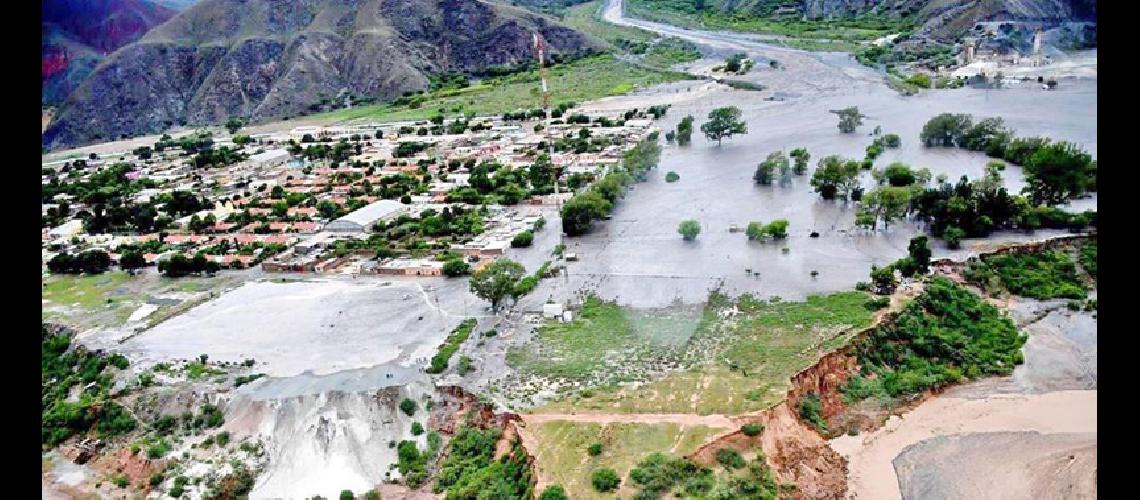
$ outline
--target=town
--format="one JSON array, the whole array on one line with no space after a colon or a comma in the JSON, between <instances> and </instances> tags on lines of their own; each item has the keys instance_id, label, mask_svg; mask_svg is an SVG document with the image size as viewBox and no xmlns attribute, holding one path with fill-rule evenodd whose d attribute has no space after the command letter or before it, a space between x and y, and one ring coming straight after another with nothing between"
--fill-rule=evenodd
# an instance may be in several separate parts
<instances>
[{"instance_id":1,"label":"town","mask_svg":"<svg viewBox=\"0 0 1140 500\"><path fill-rule=\"evenodd\" d=\"M510 246L529 246L534 232L546 225L541 208L553 208L621 162L624 153L656 131L652 120L666 112L664 106L610 116L571 113L571 102L557 107L546 131L542 109L493 117L460 116L447 121L441 113L428 122L296 128L285 132L245 135L235 126L227 137L201 130L174 139L165 134L156 144L117 154L67 160L42 164L42 257L52 272L92 272L115 265L129 271L152 266L169 277L258 267L270 273L329 273L431 276L466 274L490 263Z\"/></svg>"}]
</instances>

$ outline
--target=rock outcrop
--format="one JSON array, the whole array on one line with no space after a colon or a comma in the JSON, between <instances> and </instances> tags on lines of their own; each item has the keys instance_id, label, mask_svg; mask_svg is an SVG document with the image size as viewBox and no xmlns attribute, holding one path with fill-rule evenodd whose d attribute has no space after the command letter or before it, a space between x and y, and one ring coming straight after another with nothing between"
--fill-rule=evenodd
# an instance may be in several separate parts
<instances>
[{"instance_id":1,"label":"rock outcrop","mask_svg":"<svg viewBox=\"0 0 1140 500\"><path fill-rule=\"evenodd\" d=\"M533 60L532 31L542 33L554 57L581 56L600 48L585 36L546 17L523 9L476 0L310 0L283 2L268 0L204 0L111 56L66 100L56 119L43 136L43 145L51 149L161 131L168 126L217 124L234 115L254 121L297 115L319 101L345 95L386 99L428 87L430 75L446 72L477 73L493 67L513 66Z\"/></svg>"},{"instance_id":2,"label":"rock outcrop","mask_svg":"<svg viewBox=\"0 0 1140 500\"><path fill-rule=\"evenodd\" d=\"M147 32L175 15L176 11L147 0L42 0L41 5L41 64L42 68L41 103L47 105L59 104L103 61L106 55L141 38Z\"/></svg>"}]
</instances>

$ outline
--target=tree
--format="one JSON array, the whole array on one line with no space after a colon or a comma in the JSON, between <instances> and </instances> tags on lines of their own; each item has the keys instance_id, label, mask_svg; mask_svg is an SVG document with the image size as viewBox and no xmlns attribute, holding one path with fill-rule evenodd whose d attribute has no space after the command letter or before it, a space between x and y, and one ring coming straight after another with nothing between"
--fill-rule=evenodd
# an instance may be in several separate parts
<instances>
[{"instance_id":1,"label":"tree","mask_svg":"<svg viewBox=\"0 0 1140 500\"><path fill-rule=\"evenodd\" d=\"M243 122L239 118L235 117L230 117L225 124L225 127L230 134L232 135L242 128Z\"/></svg>"},{"instance_id":2,"label":"tree","mask_svg":"<svg viewBox=\"0 0 1140 500\"><path fill-rule=\"evenodd\" d=\"M449 277L457 277L465 275L470 272L470 268L469 264L459 258L454 258L445 262L442 269L444 274Z\"/></svg>"},{"instance_id":3,"label":"tree","mask_svg":"<svg viewBox=\"0 0 1140 500\"><path fill-rule=\"evenodd\" d=\"M879 294L887 295L893 292L898 283L897 279L895 276L895 270L892 266L888 266L881 268L873 265L871 269L870 276L872 282L876 288Z\"/></svg>"},{"instance_id":4,"label":"tree","mask_svg":"<svg viewBox=\"0 0 1140 500\"><path fill-rule=\"evenodd\" d=\"M731 106L714 109L708 116L708 121L701 126L701 130L709 140L718 140L718 147L724 138L728 138L736 134L747 134L747 125L741 118L741 110L736 107Z\"/></svg>"},{"instance_id":5,"label":"tree","mask_svg":"<svg viewBox=\"0 0 1140 500\"><path fill-rule=\"evenodd\" d=\"M811 156L805 148L801 147L792 150L789 154L794 160L794 165L793 170L796 175L805 175Z\"/></svg>"},{"instance_id":6,"label":"tree","mask_svg":"<svg viewBox=\"0 0 1140 500\"><path fill-rule=\"evenodd\" d=\"M764 233L765 226L763 222L757 221L751 221L747 226L745 232L749 240L754 240L762 238L764 236L765 232Z\"/></svg>"},{"instance_id":7,"label":"tree","mask_svg":"<svg viewBox=\"0 0 1140 500\"><path fill-rule=\"evenodd\" d=\"M677 173L673 171L670 171L666 174L665 179L667 183L672 183L678 181L680 177Z\"/></svg>"},{"instance_id":8,"label":"tree","mask_svg":"<svg viewBox=\"0 0 1140 500\"><path fill-rule=\"evenodd\" d=\"M956 249L960 248L961 239L965 237L965 232L961 229L954 226L950 226L945 229L943 233L943 238L946 244L949 249Z\"/></svg>"},{"instance_id":9,"label":"tree","mask_svg":"<svg viewBox=\"0 0 1140 500\"><path fill-rule=\"evenodd\" d=\"M1060 142L1040 147L1023 165L1026 176L1027 185L1023 192L1029 195L1035 204L1055 205L1065 203L1068 199L1084 193L1090 186L1095 190L1096 164L1089 154L1074 144L1067 142Z\"/></svg>"},{"instance_id":10,"label":"tree","mask_svg":"<svg viewBox=\"0 0 1140 500\"><path fill-rule=\"evenodd\" d=\"M342 490L339 495L339 500L354 500L355 496L351 490Z\"/></svg>"},{"instance_id":11,"label":"tree","mask_svg":"<svg viewBox=\"0 0 1140 500\"><path fill-rule=\"evenodd\" d=\"M878 188L863 196L856 217L856 224L876 230L878 221L882 220L885 226L905 215L909 206L910 198L910 192L908 188L887 186Z\"/></svg>"},{"instance_id":12,"label":"tree","mask_svg":"<svg viewBox=\"0 0 1140 500\"><path fill-rule=\"evenodd\" d=\"M764 229L765 234L775 239L782 239L787 237L787 230L789 223L787 220L781 219L777 219L768 224Z\"/></svg>"},{"instance_id":13,"label":"tree","mask_svg":"<svg viewBox=\"0 0 1140 500\"><path fill-rule=\"evenodd\" d=\"M365 500L381 500L381 496L378 490L374 489L368 491L365 495ZM379 132L377 132L377 136L379 136Z\"/></svg>"},{"instance_id":14,"label":"tree","mask_svg":"<svg viewBox=\"0 0 1140 500\"><path fill-rule=\"evenodd\" d=\"M899 187L908 186L916 182L916 176L909 166L899 162L891 163L882 173L891 186Z\"/></svg>"},{"instance_id":15,"label":"tree","mask_svg":"<svg viewBox=\"0 0 1140 500\"><path fill-rule=\"evenodd\" d=\"M603 450L603 446L602 443L596 442L588 446L587 451L589 456L597 456L601 454Z\"/></svg>"},{"instance_id":16,"label":"tree","mask_svg":"<svg viewBox=\"0 0 1140 500\"><path fill-rule=\"evenodd\" d=\"M146 265L145 259L142 254L142 253L136 250L127 250L122 253L119 260L120 267L125 270L131 270L140 268Z\"/></svg>"},{"instance_id":17,"label":"tree","mask_svg":"<svg viewBox=\"0 0 1140 500\"><path fill-rule=\"evenodd\" d=\"M404 398L399 405L400 410L404 413L409 417L414 415L417 409L417 404L412 399L408 398Z\"/></svg>"},{"instance_id":18,"label":"tree","mask_svg":"<svg viewBox=\"0 0 1140 500\"><path fill-rule=\"evenodd\" d=\"M511 248L518 248L531 247L534 237L533 233L529 231L523 231L514 237L511 242Z\"/></svg>"},{"instance_id":19,"label":"tree","mask_svg":"<svg viewBox=\"0 0 1140 500\"><path fill-rule=\"evenodd\" d=\"M843 133L853 133L858 126L862 125L862 119L866 116L859 112L858 107L850 107L838 110L831 110L832 113L838 115L839 119L838 128Z\"/></svg>"},{"instance_id":20,"label":"tree","mask_svg":"<svg viewBox=\"0 0 1140 500\"><path fill-rule=\"evenodd\" d=\"M567 500L569 499L563 487L557 484L554 484L547 487L542 493L539 498L539 500Z\"/></svg>"},{"instance_id":21,"label":"tree","mask_svg":"<svg viewBox=\"0 0 1140 500\"><path fill-rule=\"evenodd\" d=\"M778 173L782 182L786 180L789 169L789 161L783 151L777 151L769 154L765 160L759 164L754 175L754 180L759 184L766 185L770 185L773 181Z\"/></svg>"},{"instance_id":22,"label":"tree","mask_svg":"<svg viewBox=\"0 0 1140 500\"><path fill-rule=\"evenodd\" d=\"M928 238L925 236L918 236L911 239L908 245L908 251L909 257L913 260L917 267L919 273L924 274L928 272L931 260L932 252L928 245Z\"/></svg>"},{"instance_id":23,"label":"tree","mask_svg":"<svg viewBox=\"0 0 1140 500\"><path fill-rule=\"evenodd\" d=\"M968 114L962 114L942 113L930 119L924 126L920 134L920 139L926 147L936 146L949 147L960 145L962 138L972 123L972 117Z\"/></svg>"},{"instance_id":24,"label":"tree","mask_svg":"<svg viewBox=\"0 0 1140 500\"><path fill-rule=\"evenodd\" d=\"M826 200L834 199L837 195L846 198L852 189L858 185L859 163L851 160L845 160L837 155L830 155L820 160L811 180L812 187Z\"/></svg>"},{"instance_id":25,"label":"tree","mask_svg":"<svg viewBox=\"0 0 1140 500\"><path fill-rule=\"evenodd\" d=\"M678 232L683 236L683 240L690 241L696 238L700 231L701 227L698 221L691 219L682 221L679 225Z\"/></svg>"},{"instance_id":26,"label":"tree","mask_svg":"<svg viewBox=\"0 0 1140 500\"><path fill-rule=\"evenodd\" d=\"M690 144L694 120L693 116L685 116L680 122L677 127L677 142L679 146L686 146Z\"/></svg>"},{"instance_id":27,"label":"tree","mask_svg":"<svg viewBox=\"0 0 1140 500\"><path fill-rule=\"evenodd\" d=\"M621 479L613 469L607 468L600 468L593 471L591 478L591 482L596 491L602 492L606 492L614 490L619 486Z\"/></svg>"},{"instance_id":28,"label":"tree","mask_svg":"<svg viewBox=\"0 0 1140 500\"><path fill-rule=\"evenodd\" d=\"M541 191L545 189L551 189L555 181L555 168L548 155L544 153L539 155L533 164L529 167L528 176L530 182L533 189L537 191Z\"/></svg>"},{"instance_id":29,"label":"tree","mask_svg":"<svg viewBox=\"0 0 1140 500\"><path fill-rule=\"evenodd\" d=\"M564 204L561 213L563 232L569 236L583 235L591 229L593 220L602 218L609 213L612 204L595 191L591 190L574 196Z\"/></svg>"},{"instance_id":30,"label":"tree","mask_svg":"<svg viewBox=\"0 0 1140 500\"><path fill-rule=\"evenodd\" d=\"M411 426L411 432L413 436L418 436L424 433L424 428L420 422L413 422Z\"/></svg>"},{"instance_id":31,"label":"tree","mask_svg":"<svg viewBox=\"0 0 1140 500\"><path fill-rule=\"evenodd\" d=\"M492 303L492 311L497 311L502 300L513 293L517 284L526 274L525 268L517 262L507 259L499 259L472 275L470 282L471 291L479 297Z\"/></svg>"}]
</instances>

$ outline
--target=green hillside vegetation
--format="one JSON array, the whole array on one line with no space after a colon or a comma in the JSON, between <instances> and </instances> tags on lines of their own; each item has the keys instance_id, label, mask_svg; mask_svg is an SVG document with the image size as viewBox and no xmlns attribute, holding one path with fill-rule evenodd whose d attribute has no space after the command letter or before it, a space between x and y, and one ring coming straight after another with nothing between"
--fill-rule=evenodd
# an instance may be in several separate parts
<instances>
[{"instance_id":1,"label":"green hillside vegetation","mask_svg":"<svg viewBox=\"0 0 1140 500\"><path fill-rule=\"evenodd\" d=\"M982 287L988 291L1003 288L1016 295L1043 300L1059 298L1084 299L1088 294L1077 272L1076 263L1063 251L1051 251L1038 253L1019 253L990 256L970 264L964 273L967 280ZM1092 251L1093 272L1089 274L1095 273L1095 244ZM1088 261L1088 257L1081 255L1082 262Z\"/></svg>"},{"instance_id":2,"label":"green hillside vegetation","mask_svg":"<svg viewBox=\"0 0 1140 500\"><path fill-rule=\"evenodd\" d=\"M979 296L943 277L934 277L928 281L922 294L906 305L895 321L876 328L856 348L862 372L848 381L843 390L846 400L851 403L872 397L895 398L986 375L1010 375L1015 365L1023 362L1021 349L1028 337L1019 333L1012 320Z\"/></svg>"},{"instance_id":3,"label":"green hillside vegetation","mask_svg":"<svg viewBox=\"0 0 1140 500\"><path fill-rule=\"evenodd\" d=\"M500 115L505 112L541 107L540 81L537 69L498 77L489 78L464 88L444 88L415 95L403 100L406 104L389 103L335 111L311 116L315 120L341 121L362 120L388 121L425 120L442 112L448 116L471 112L477 115ZM608 96L621 95L642 87L686 79L684 73L648 69L621 61L611 54L602 54L552 66L549 70L550 93L558 100L581 102Z\"/></svg>"}]
</instances>

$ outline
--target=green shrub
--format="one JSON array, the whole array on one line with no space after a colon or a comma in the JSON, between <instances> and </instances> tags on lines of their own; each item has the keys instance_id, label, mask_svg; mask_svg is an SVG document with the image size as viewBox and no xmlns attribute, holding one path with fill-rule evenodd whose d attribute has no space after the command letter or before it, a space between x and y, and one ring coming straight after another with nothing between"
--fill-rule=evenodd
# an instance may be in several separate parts
<instances>
[{"instance_id":1,"label":"green shrub","mask_svg":"<svg viewBox=\"0 0 1140 500\"><path fill-rule=\"evenodd\" d=\"M404 398L399 405L400 410L404 413L409 417L414 415L417 409L417 405L414 401L409 398Z\"/></svg>"},{"instance_id":2,"label":"green shrub","mask_svg":"<svg viewBox=\"0 0 1140 500\"><path fill-rule=\"evenodd\" d=\"M738 451L728 448L721 448L716 451L715 457L717 462L727 469L738 469L745 466L745 461Z\"/></svg>"},{"instance_id":3,"label":"green shrub","mask_svg":"<svg viewBox=\"0 0 1140 500\"><path fill-rule=\"evenodd\" d=\"M763 432L764 428L763 424L755 423L744 424L741 428L743 434L750 437L754 437L759 435Z\"/></svg>"},{"instance_id":4,"label":"green shrub","mask_svg":"<svg viewBox=\"0 0 1140 500\"><path fill-rule=\"evenodd\" d=\"M339 500L354 500L356 495L350 490L342 490L339 495Z\"/></svg>"},{"instance_id":5,"label":"green shrub","mask_svg":"<svg viewBox=\"0 0 1140 500\"><path fill-rule=\"evenodd\" d=\"M418 422L413 422L411 428L411 432L413 436L418 436L424 433L424 429L422 425Z\"/></svg>"},{"instance_id":6,"label":"green shrub","mask_svg":"<svg viewBox=\"0 0 1140 500\"><path fill-rule=\"evenodd\" d=\"M603 450L603 444L596 442L589 445L587 449L589 456L597 456L601 454Z\"/></svg>"},{"instance_id":7,"label":"green shrub","mask_svg":"<svg viewBox=\"0 0 1140 500\"><path fill-rule=\"evenodd\" d=\"M368 491L365 495L365 500L381 500L381 496L378 490L373 489Z\"/></svg>"},{"instance_id":8,"label":"green shrub","mask_svg":"<svg viewBox=\"0 0 1140 500\"><path fill-rule=\"evenodd\" d=\"M539 500L568 500L569 498L561 485L554 484L547 487L539 497Z\"/></svg>"},{"instance_id":9,"label":"green shrub","mask_svg":"<svg viewBox=\"0 0 1140 500\"><path fill-rule=\"evenodd\" d=\"M472 330L477 326L477 322L474 318L464 320L455 328L440 347L438 352L431 360L430 366L425 370L427 373L436 374L442 373L447 367L451 357L458 349L461 344L466 341Z\"/></svg>"},{"instance_id":10,"label":"green shrub","mask_svg":"<svg viewBox=\"0 0 1140 500\"><path fill-rule=\"evenodd\" d=\"M1000 279L1002 284L1013 294L1043 300L1058 298L1083 299L1088 295L1077 273L1075 265L1065 252L1055 251L1032 253L1021 253L989 256L981 260L981 265L988 269ZM966 279L984 286L985 282L975 281L981 273L974 271Z\"/></svg>"},{"instance_id":11,"label":"green shrub","mask_svg":"<svg viewBox=\"0 0 1140 500\"><path fill-rule=\"evenodd\" d=\"M961 241L965 236L965 231L956 227L952 226L946 228L943 234L943 238L948 248L953 249L960 249Z\"/></svg>"},{"instance_id":12,"label":"green shrub","mask_svg":"<svg viewBox=\"0 0 1140 500\"><path fill-rule=\"evenodd\" d=\"M529 231L523 231L514 237L511 242L511 248L522 248L529 247L532 245L534 237L533 233Z\"/></svg>"},{"instance_id":13,"label":"green shrub","mask_svg":"<svg viewBox=\"0 0 1140 500\"><path fill-rule=\"evenodd\" d=\"M599 492L607 492L615 490L620 484L621 479L613 469L607 468L600 468L593 471L591 475L591 482L595 490Z\"/></svg>"},{"instance_id":14,"label":"green shrub","mask_svg":"<svg viewBox=\"0 0 1140 500\"><path fill-rule=\"evenodd\" d=\"M666 182L671 183L678 181L680 177L677 173L673 171L669 171L666 175L665 178Z\"/></svg>"},{"instance_id":15,"label":"green shrub","mask_svg":"<svg viewBox=\"0 0 1140 500\"><path fill-rule=\"evenodd\" d=\"M814 393L809 393L800 400L799 405L799 415L802 419L816 427L821 434L827 434L827 425L822 416L822 406L818 394Z\"/></svg>"},{"instance_id":16,"label":"green shrub","mask_svg":"<svg viewBox=\"0 0 1140 500\"><path fill-rule=\"evenodd\" d=\"M890 301L889 297L878 297L869 299L863 304L865 308L871 311L876 311L884 308L890 305Z\"/></svg>"}]
</instances>

